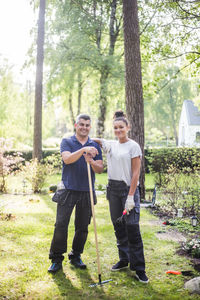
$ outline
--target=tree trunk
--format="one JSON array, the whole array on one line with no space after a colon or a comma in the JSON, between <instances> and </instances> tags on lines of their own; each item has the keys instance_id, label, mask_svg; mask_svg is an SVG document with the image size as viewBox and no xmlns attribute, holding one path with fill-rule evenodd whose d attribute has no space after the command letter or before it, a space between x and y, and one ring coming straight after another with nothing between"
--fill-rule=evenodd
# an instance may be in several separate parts
<instances>
[{"instance_id":1,"label":"tree trunk","mask_svg":"<svg viewBox=\"0 0 200 300\"><path fill-rule=\"evenodd\" d=\"M106 113L107 105L107 80L109 73L109 72L106 66L102 71L101 73L100 80L100 94L99 103L100 101L99 108L99 116L97 124L97 137L103 137L103 133L105 128L104 124L105 122Z\"/></svg>"},{"instance_id":2,"label":"tree trunk","mask_svg":"<svg viewBox=\"0 0 200 300\"><path fill-rule=\"evenodd\" d=\"M42 108L43 80L43 71L44 51L44 47L45 25L45 12L46 0L40 0L39 11L38 27L37 46L37 52L36 71L35 92L35 99L34 120L34 131L33 152L33 158L37 158L39 161L42 157Z\"/></svg>"},{"instance_id":3,"label":"tree trunk","mask_svg":"<svg viewBox=\"0 0 200 300\"><path fill-rule=\"evenodd\" d=\"M138 11L137 0L123 0L123 11L124 33L125 62L125 81L126 103L126 109L128 118L131 126L130 137L131 138L138 142L142 150L143 158L142 162L140 180L141 194L141 198L145 200L145 177L144 154L144 113L143 96L142 81L141 66L140 45L139 30Z\"/></svg>"},{"instance_id":4,"label":"tree trunk","mask_svg":"<svg viewBox=\"0 0 200 300\"><path fill-rule=\"evenodd\" d=\"M83 83L82 79L82 75L80 71L78 73L78 104L77 115L79 115L81 110L81 105L82 91Z\"/></svg>"},{"instance_id":5,"label":"tree trunk","mask_svg":"<svg viewBox=\"0 0 200 300\"><path fill-rule=\"evenodd\" d=\"M73 112L72 97L72 92L70 91L69 97L68 102L69 100L69 107L70 115L72 126L74 130L75 133L75 126L74 128L75 120L74 113Z\"/></svg>"},{"instance_id":6,"label":"tree trunk","mask_svg":"<svg viewBox=\"0 0 200 300\"><path fill-rule=\"evenodd\" d=\"M110 71L108 65L104 65L101 70L100 79L100 87L99 108L99 115L97 125L97 136L99 137L103 137L105 126L104 127L106 117L107 105L107 91L108 79ZM109 50L108 55L113 57L114 53L115 45L117 37L119 33L119 26L116 25L116 18L117 0L113 0L111 3L110 15L109 34ZM99 44L100 46L100 41Z\"/></svg>"}]
</instances>

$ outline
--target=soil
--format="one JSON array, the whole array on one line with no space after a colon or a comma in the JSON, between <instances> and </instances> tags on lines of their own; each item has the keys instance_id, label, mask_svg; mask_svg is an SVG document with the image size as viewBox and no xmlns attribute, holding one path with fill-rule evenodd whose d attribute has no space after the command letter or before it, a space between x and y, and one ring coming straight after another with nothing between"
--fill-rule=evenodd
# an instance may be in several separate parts
<instances>
[{"instance_id":1,"label":"soil","mask_svg":"<svg viewBox=\"0 0 200 300\"><path fill-rule=\"evenodd\" d=\"M186 242L187 238L181 233L177 231L173 230L170 230L166 231L161 231L157 232L156 237L157 235L158 239L164 240L168 240L178 242Z\"/></svg>"},{"instance_id":2,"label":"soil","mask_svg":"<svg viewBox=\"0 0 200 300\"><path fill-rule=\"evenodd\" d=\"M174 228L172 229L163 225L163 221L162 217L166 216L161 214L163 213L161 212L157 213L155 214L161 218L158 220L152 220L148 222L152 225L161 225L162 227L162 229L156 233L157 238L159 239L173 241L180 243L186 242L190 234L182 233L175 229ZM196 271L199 272L200 272L200 258L193 258L189 255L180 247L177 251L177 254L182 255L190 259L191 263L191 264Z\"/></svg>"}]
</instances>

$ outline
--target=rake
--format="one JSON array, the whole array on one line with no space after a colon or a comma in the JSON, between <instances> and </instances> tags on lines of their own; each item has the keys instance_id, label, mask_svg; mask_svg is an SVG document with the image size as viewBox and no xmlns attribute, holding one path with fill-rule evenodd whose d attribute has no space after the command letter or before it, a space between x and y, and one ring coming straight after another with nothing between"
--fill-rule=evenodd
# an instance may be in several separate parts
<instances>
[{"instance_id":1,"label":"rake","mask_svg":"<svg viewBox=\"0 0 200 300\"><path fill-rule=\"evenodd\" d=\"M111 281L113 280L111 279L110 279L103 281L101 279L101 271L100 260L99 253L98 242L96 226L95 212L94 208L93 193L92 187L91 172L90 165L87 161L88 178L89 182L89 187L90 195L91 205L93 221L95 237L96 252L97 258L98 276L99 282L94 284L89 285L89 287L95 287L99 285L102 286L102 285Z\"/></svg>"}]
</instances>

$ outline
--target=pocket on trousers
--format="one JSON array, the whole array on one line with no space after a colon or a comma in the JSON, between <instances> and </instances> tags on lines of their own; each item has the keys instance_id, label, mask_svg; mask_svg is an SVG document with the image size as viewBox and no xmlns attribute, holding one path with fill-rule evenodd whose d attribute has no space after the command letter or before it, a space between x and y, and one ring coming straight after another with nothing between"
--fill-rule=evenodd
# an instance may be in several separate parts
<instances>
[{"instance_id":1,"label":"pocket on trousers","mask_svg":"<svg viewBox=\"0 0 200 300\"><path fill-rule=\"evenodd\" d=\"M107 184L106 189L106 199L109 200L110 198L110 188Z\"/></svg>"},{"instance_id":2,"label":"pocket on trousers","mask_svg":"<svg viewBox=\"0 0 200 300\"><path fill-rule=\"evenodd\" d=\"M57 191L56 192L52 198L52 202L53 201L61 205L64 205L67 199L70 192L69 190L65 189L61 189Z\"/></svg>"},{"instance_id":3,"label":"pocket on trousers","mask_svg":"<svg viewBox=\"0 0 200 300\"><path fill-rule=\"evenodd\" d=\"M134 207L135 213L140 214L140 207Z\"/></svg>"},{"instance_id":4,"label":"pocket on trousers","mask_svg":"<svg viewBox=\"0 0 200 300\"><path fill-rule=\"evenodd\" d=\"M140 208L138 207L134 207L134 209L130 211L129 215L127 215L126 221L127 225L130 225L139 224L140 216Z\"/></svg>"}]
</instances>

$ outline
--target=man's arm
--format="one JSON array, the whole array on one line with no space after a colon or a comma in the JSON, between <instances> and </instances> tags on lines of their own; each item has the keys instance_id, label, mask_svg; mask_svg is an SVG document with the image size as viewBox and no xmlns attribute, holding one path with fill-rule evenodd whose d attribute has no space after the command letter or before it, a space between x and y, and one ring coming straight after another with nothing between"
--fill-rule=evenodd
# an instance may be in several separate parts
<instances>
[{"instance_id":1,"label":"man's arm","mask_svg":"<svg viewBox=\"0 0 200 300\"><path fill-rule=\"evenodd\" d=\"M66 151L62 152L61 156L65 164L71 164L75 162L85 153L91 155L92 158L98 154L98 150L94 147L84 147L76 151L71 153L70 151Z\"/></svg>"},{"instance_id":2,"label":"man's arm","mask_svg":"<svg viewBox=\"0 0 200 300\"><path fill-rule=\"evenodd\" d=\"M95 173L99 173L99 174L103 172L103 161L101 160L94 160L91 156L90 154L84 154L84 155L86 162L90 162L88 163L90 164L92 168Z\"/></svg>"}]
</instances>

